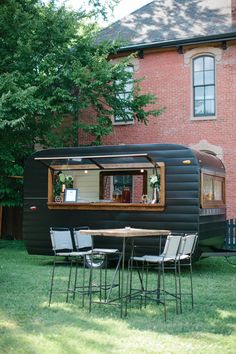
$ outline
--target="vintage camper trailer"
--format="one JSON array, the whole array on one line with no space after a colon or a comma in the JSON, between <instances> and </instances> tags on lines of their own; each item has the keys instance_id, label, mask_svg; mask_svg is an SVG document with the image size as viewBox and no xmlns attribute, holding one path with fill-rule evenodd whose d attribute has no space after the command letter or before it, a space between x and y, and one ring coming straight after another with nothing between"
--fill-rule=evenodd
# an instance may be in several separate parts
<instances>
[{"instance_id":1,"label":"vintage camper trailer","mask_svg":"<svg viewBox=\"0 0 236 354\"><path fill-rule=\"evenodd\" d=\"M87 147L48 149L36 152L28 160L25 167L24 186L24 216L23 231L25 243L29 254L35 254L48 255L52 254L49 227L70 227L87 226L91 228L117 228L129 226L138 228L161 229L168 229L175 232L199 232L199 239L197 250L198 257L203 251L222 249L224 240L226 211L225 202L225 170L223 164L217 157L207 153L195 151L188 147L174 144L148 144L144 145L130 145ZM138 240L144 248L151 245L152 238ZM96 242L105 243L110 241L99 238ZM118 238L112 242L120 242ZM119 246L113 243L112 247Z\"/></svg>"}]
</instances>

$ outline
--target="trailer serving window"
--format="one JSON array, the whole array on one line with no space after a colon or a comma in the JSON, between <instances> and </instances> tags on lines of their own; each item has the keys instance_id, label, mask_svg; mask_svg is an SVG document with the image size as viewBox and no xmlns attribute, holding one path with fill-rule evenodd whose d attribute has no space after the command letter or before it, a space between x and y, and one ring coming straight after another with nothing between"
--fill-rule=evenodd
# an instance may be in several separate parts
<instances>
[{"instance_id":1,"label":"trailer serving window","mask_svg":"<svg viewBox=\"0 0 236 354\"><path fill-rule=\"evenodd\" d=\"M211 174L209 173L202 173L202 192L201 203L203 208L214 208L221 207L225 205L225 177Z\"/></svg>"},{"instance_id":2,"label":"trailer serving window","mask_svg":"<svg viewBox=\"0 0 236 354\"><path fill-rule=\"evenodd\" d=\"M48 207L52 209L99 209L108 210L112 209L141 210L154 210L152 209L164 210L165 198L165 168L164 163L155 161L146 153L144 154L108 155L100 156L49 157L41 158L35 158L48 166ZM64 196L73 195L73 201ZM154 187L153 180L156 181Z\"/></svg>"}]
</instances>

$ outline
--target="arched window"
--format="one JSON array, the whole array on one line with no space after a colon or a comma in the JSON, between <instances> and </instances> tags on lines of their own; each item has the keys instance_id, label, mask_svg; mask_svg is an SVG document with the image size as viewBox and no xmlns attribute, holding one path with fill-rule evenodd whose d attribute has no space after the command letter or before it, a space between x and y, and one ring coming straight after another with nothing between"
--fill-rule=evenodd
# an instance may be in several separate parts
<instances>
[{"instance_id":1,"label":"arched window","mask_svg":"<svg viewBox=\"0 0 236 354\"><path fill-rule=\"evenodd\" d=\"M204 116L211 116L215 115L215 59L211 56L205 55L193 59L193 112L195 117Z\"/></svg>"}]
</instances>

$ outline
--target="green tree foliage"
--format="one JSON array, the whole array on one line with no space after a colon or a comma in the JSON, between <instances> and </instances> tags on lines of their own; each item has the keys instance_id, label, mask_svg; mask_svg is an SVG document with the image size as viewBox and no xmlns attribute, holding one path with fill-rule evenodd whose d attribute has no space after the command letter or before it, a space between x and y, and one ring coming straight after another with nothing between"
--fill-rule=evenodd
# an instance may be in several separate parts
<instances>
[{"instance_id":1,"label":"green tree foliage","mask_svg":"<svg viewBox=\"0 0 236 354\"><path fill-rule=\"evenodd\" d=\"M135 119L147 123L150 114L156 116L160 114L160 110L150 110L148 105L156 103L155 97L150 94L142 95L139 82L135 82L134 91L131 97L121 100L118 94L123 91L131 74L124 71L131 58L127 58L113 65L108 59L109 55L116 52L119 44L110 45L106 43L95 44L97 25L91 21L93 16L99 13L106 16L107 7L99 0L89 0L93 6L91 12L67 10L63 5L57 6L57 1L51 1L46 4L38 0L2 0L0 15L0 164L1 168L0 179L0 205L19 205L22 199L21 194L22 181L12 177L23 175L23 162L34 150L35 144L39 143L45 146L78 146L78 126L94 136L94 144L100 144L103 136L111 133L112 129L111 117L115 114L127 118L127 111L132 111ZM83 110L93 107L87 123L80 120ZM64 116L70 116L72 120L70 127L60 127ZM104 3L113 6L116 0Z\"/></svg>"}]
</instances>

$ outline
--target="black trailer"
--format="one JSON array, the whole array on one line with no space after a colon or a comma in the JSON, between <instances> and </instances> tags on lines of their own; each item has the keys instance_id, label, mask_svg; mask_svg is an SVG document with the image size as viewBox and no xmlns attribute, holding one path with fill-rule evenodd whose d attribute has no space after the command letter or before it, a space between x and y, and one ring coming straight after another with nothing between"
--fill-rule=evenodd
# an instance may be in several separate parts
<instances>
[{"instance_id":1,"label":"black trailer","mask_svg":"<svg viewBox=\"0 0 236 354\"><path fill-rule=\"evenodd\" d=\"M200 235L197 250L198 257L203 252L222 249L225 236L225 221L226 217L225 196L225 171L222 161L215 156L208 153L196 151L186 146L173 144L147 144L143 145L129 145L65 148L49 149L36 152L27 161L25 166L24 185L24 209L23 236L27 249L30 254L52 255L49 227L69 227L88 226L92 228L120 228L129 226L137 228L166 229L176 232L196 232ZM147 238L139 241L143 247L152 245L153 239ZM100 246L108 246L108 239L99 238ZM118 247L119 238L113 241L112 247Z\"/></svg>"}]
</instances>

